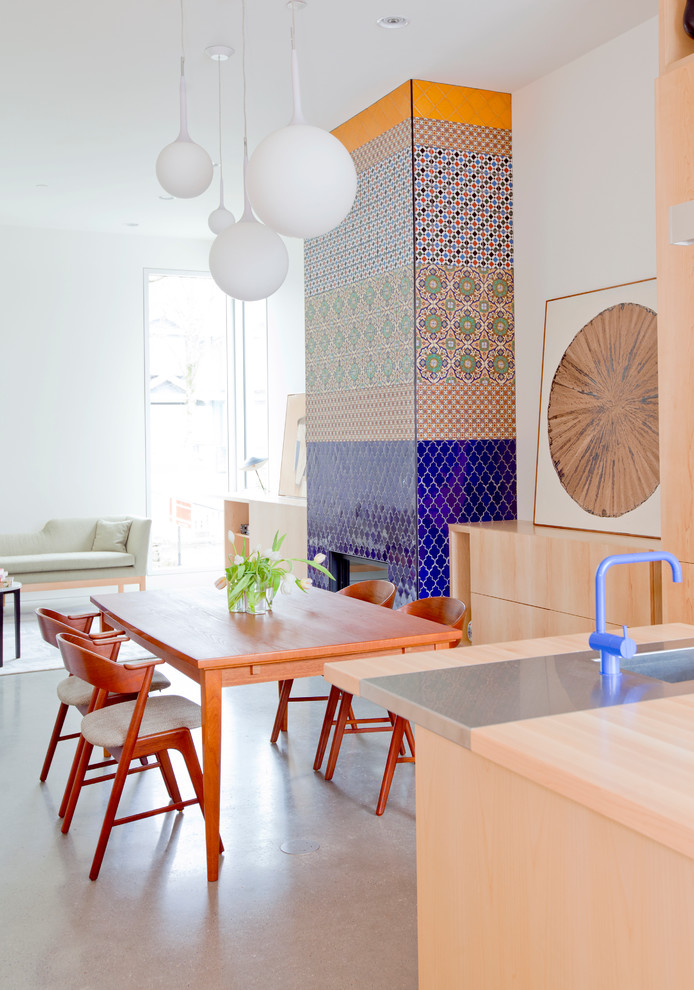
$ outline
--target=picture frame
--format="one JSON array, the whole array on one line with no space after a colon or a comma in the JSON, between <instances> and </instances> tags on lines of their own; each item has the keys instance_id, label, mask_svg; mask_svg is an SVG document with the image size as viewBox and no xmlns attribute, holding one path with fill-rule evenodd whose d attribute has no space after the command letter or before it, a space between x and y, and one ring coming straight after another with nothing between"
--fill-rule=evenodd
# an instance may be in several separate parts
<instances>
[{"instance_id":1,"label":"picture frame","mask_svg":"<svg viewBox=\"0 0 694 990\"><path fill-rule=\"evenodd\" d=\"M280 496L306 497L306 395L302 394L288 394L287 401L282 456L278 491Z\"/></svg>"},{"instance_id":2,"label":"picture frame","mask_svg":"<svg viewBox=\"0 0 694 990\"><path fill-rule=\"evenodd\" d=\"M657 421L657 309L656 278L651 278L551 299L546 301L539 411L534 510L534 525L652 537L660 537L660 502ZM594 412L605 377L613 374L620 389L625 380L631 388L648 394L635 396L622 422L606 431L601 425L602 405L598 414ZM567 391L567 368L576 391ZM602 350L601 341L613 341ZM560 402L567 414L562 420Z\"/></svg>"}]
</instances>

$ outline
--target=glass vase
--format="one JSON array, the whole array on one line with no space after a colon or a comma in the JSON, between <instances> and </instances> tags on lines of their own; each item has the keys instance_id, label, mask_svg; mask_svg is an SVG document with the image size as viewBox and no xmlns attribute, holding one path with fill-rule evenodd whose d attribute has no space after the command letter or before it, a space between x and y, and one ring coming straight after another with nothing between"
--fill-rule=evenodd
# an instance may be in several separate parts
<instances>
[{"instance_id":1,"label":"glass vase","mask_svg":"<svg viewBox=\"0 0 694 990\"><path fill-rule=\"evenodd\" d=\"M247 613L257 615L265 614L272 609L273 589L259 581L253 581L241 595L233 602L234 595L231 587L227 585L229 611L233 613Z\"/></svg>"}]
</instances>

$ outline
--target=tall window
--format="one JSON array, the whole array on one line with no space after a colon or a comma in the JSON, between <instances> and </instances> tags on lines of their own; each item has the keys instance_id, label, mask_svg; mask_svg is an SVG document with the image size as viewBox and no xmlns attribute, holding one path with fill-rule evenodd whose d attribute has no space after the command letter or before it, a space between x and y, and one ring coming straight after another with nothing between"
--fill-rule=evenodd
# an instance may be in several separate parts
<instances>
[{"instance_id":1,"label":"tall window","mask_svg":"<svg viewBox=\"0 0 694 990\"><path fill-rule=\"evenodd\" d=\"M223 497L231 491L260 487L257 473L240 470L249 457L268 457L266 302L247 304L229 301L208 275L173 272L146 272L148 340L148 510L152 520L151 569L205 569L223 566ZM262 483L267 487L267 466L258 467Z\"/></svg>"},{"instance_id":2,"label":"tall window","mask_svg":"<svg viewBox=\"0 0 694 990\"><path fill-rule=\"evenodd\" d=\"M239 469L235 484L238 491L247 488L260 490L268 487L268 465L262 461L268 457L267 336L267 313L266 300L250 303L234 302L237 353L236 358L236 393L237 397L236 434L237 460ZM242 466L252 461L259 461L258 467L243 471Z\"/></svg>"}]
</instances>

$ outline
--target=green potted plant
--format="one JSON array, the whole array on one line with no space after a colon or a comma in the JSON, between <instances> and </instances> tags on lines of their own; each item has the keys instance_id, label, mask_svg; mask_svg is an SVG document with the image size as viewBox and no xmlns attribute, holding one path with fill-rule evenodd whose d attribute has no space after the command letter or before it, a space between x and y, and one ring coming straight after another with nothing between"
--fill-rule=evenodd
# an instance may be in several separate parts
<instances>
[{"instance_id":1,"label":"green potted plant","mask_svg":"<svg viewBox=\"0 0 694 990\"><path fill-rule=\"evenodd\" d=\"M322 565L326 555L318 553L313 560L298 558L286 558L282 556L281 547L286 535L276 531L271 549L261 552L260 546L248 553L248 541L244 539L244 551L229 557L229 565L225 570L225 576L217 580L216 586L221 589L226 587L229 611L263 614L271 610L274 597L280 591L287 593L296 587L305 593L312 584L312 578L299 578L293 572L294 563L303 563L319 571L334 580L333 575ZM233 542L234 534L230 532L229 539Z\"/></svg>"}]
</instances>

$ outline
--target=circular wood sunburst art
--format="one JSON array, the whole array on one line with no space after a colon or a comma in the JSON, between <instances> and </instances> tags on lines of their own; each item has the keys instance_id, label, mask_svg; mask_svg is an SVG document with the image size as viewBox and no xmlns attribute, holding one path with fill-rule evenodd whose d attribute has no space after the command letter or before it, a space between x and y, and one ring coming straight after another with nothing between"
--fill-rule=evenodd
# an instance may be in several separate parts
<instances>
[{"instance_id":1,"label":"circular wood sunburst art","mask_svg":"<svg viewBox=\"0 0 694 990\"><path fill-rule=\"evenodd\" d=\"M553 379L548 402L548 431L551 459L563 488L584 510L596 516L618 517L642 504L657 488L659 480L657 317L653 311L639 304L623 303L602 311L578 332L563 355Z\"/></svg>"}]
</instances>

